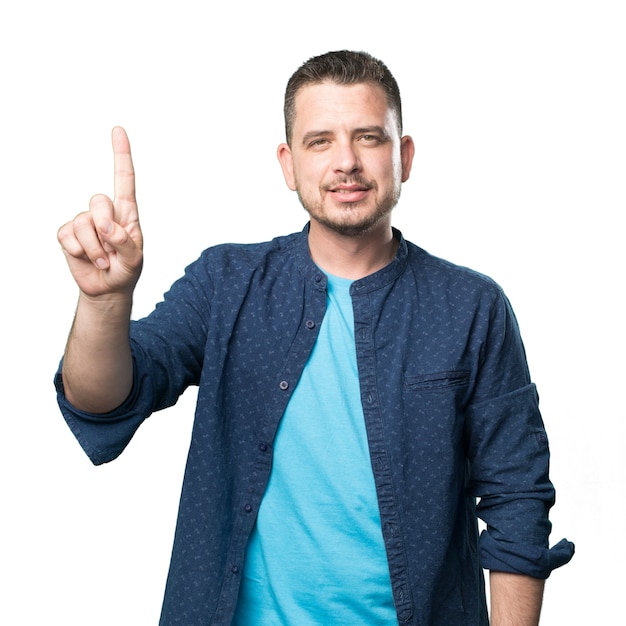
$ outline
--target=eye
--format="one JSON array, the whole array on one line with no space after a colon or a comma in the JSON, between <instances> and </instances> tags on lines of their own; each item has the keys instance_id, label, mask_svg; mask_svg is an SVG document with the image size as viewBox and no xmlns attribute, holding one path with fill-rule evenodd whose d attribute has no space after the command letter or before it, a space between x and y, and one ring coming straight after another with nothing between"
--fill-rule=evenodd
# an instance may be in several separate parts
<instances>
[{"instance_id":1,"label":"eye","mask_svg":"<svg viewBox=\"0 0 626 626\"><path fill-rule=\"evenodd\" d=\"M329 139L323 137L319 137L310 141L306 146L310 149L322 149L326 147L330 143Z\"/></svg>"},{"instance_id":2,"label":"eye","mask_svg":"<svg viewBox=\"0 0 626 626\"><path fill-rule=\"evenodd\" d=\"M372 134L364 134L359 137L359 141L360 141L367 144L378 144L382 143L382 141L380 137L376 135Z\"/></svg>"}]
</instances>

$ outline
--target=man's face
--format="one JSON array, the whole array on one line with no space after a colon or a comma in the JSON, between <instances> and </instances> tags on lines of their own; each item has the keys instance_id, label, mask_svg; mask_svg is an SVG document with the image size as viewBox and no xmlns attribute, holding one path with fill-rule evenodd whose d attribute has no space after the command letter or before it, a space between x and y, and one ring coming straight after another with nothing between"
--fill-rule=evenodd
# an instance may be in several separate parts
<instances>
[{"instance_id":1,"label":"man's face","mask_svg":"<svg viewBox=\"0 0 626 626\"><path fill-rule=\"evenodd\" d=\"M410 137L399 138L395 112L389 108L384 92L380 87L370 84L340 85L330 82L304 86L295 96L295 117L290 146L282 143L278 150L278 155L288 187L298 192L299 198L313 221L340 234L351 236L362 234L382 225L386 227L390 226L390 214L400 195L401 183L408 179L414 148Z\"/></svg>"}]
</instances>

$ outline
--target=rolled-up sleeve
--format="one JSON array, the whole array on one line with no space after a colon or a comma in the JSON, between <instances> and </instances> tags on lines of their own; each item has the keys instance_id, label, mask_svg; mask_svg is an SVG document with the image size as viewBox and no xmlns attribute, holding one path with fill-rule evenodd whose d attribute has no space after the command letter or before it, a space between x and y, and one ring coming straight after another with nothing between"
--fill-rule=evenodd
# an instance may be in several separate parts
<instances>
[{"instance_id":1,"label":"rolled-up sleeve","mask_svg":"<svg viewBox=\"0 0 626 626\"><path fill-rule=\"evenodd\" d=\"M203 358L207 324L206 315L210 308L207 297L212 287L202 258L187 268L184 276L176 282L151 314L141 320L131 322L130 343L133 360L133 387L125 403L107 414L95 414L82 411L71 405L65 396L62 374L63 360L60 364L54 379L59 407L69 427L92 462L97 465L111 461L121 454L143 421L154 412L174 404L187 387L198 384Z\"/></svg>"},{"instance_id":2,"label":"rolled-up sleeve","mask_svg":"<svg viewBox=\"0 0 626 626\"><path fill-rule=\"evenodd\" d=\"M484 568L527 575L537 578L547 578L552 570L566 563L573 557L574 545L564 539L553 548L549 548L550 523L548 513L555 500L555 491L549 477L549 450L548 439L538 404L538 395L534 384L530 382L524 349L514 315L506 298L502 295L493 311L489 334L485 343L482 362L473 401L467 413L467 435L471 493L478 498L477 514L487 524L479 543L481 564Z\"/></svg>"},{"instance_id":3,"label":"rolled-up sleeve","mask_svg":"<svg viewBox=\"0 0 626 626\"><path fill-rule=\"evenodd\" d=\"M88 457L97 466L111 461L118 457L126 447L141 424L153 411L153 395L149 377L138 374L137 360L134 356L134 382L132 390L125 402L113 411L103 414L95 414L79 410L68 401L65 395L62 374L62 360L54 379L58 405L67 424Z\"/></svg>"}]
</instances>

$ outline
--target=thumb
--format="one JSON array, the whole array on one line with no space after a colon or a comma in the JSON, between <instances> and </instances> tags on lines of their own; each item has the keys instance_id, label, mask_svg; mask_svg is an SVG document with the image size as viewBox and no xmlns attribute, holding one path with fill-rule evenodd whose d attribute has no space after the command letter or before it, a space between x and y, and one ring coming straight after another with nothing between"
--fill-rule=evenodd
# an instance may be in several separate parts
<instances>
[{"instance_id":1,"label":"thumb","mask_svg":"<svg viewBox=\"0 0 626 626\"><path fill-rule=\"evenodd\" d=\"M98 234L103 246L108 253L115 253L117 260L127 271L134 272L141 267L142 259L142 252L140 241L138 243L125 228L110 219L104 218L98 225Z\"/></svg>"},{"instance_id":2,"label":"thumb","mask_svg":"<svg viewBox=\"0 0 626 626\"><path fill-rule=\"evenodd\" d=\"M89 204L89 208L98 237L108 253L112 250L105 245L106 240L110 237L114 229L114 224L113 220L114 212L113 202L106 196L102 194L97 194L92 197Z\"/></svg>"},{"instance_id":3,"label":"thumb","mask_svg":"<svg viewBox=\"0 0 626 626\"><path fill-rule=\"evenodd\" d=\"M97 226L97 233L100 240L106 252L109 253L113 251L116 248L107 241L113 233L115 225L112 221L106 218L102 218Z\"/></svg>"}]
</instances>

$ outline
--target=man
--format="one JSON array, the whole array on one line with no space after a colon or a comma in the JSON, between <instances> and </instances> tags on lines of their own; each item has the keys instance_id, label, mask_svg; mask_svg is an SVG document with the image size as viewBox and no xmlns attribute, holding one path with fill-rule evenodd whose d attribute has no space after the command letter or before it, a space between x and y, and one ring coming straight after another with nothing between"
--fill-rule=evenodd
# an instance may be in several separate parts
<instances>
[{"instance_id":1,"label":"man","mask_svg":"<svg viewBox=\"0 0 626 626\"><path fill-rule=\"evenodd\" d=\"M488 624L481 566L490 569L492 624L538 623L544 579L573 555L573 545L564 540L550 550L548 511L555 497L548 475L547 440L513 313L502 291L488 278L433 257L407 241L391 225L391 212L410 173L415 144L403 133L398 85L384 64L366 54L341 51L309 59L290 79L285 98L286 142L277 149L286 184L297 193L311 220L302 232L261 244L217 246L204 252L146 319L130 322L132 294L142 266L142 245L129 143L123 129L114 129L115 200L95 195L88 210L60 229L59 238L80 292L74 324L56 381L60 406L71 428L94 463L108 462L120 454L142 421L153 411L172 405L189 384L200 387L161 624L450 624ZM477 514L488 524L478 539Z\"/></svg>"}]
</instances>

